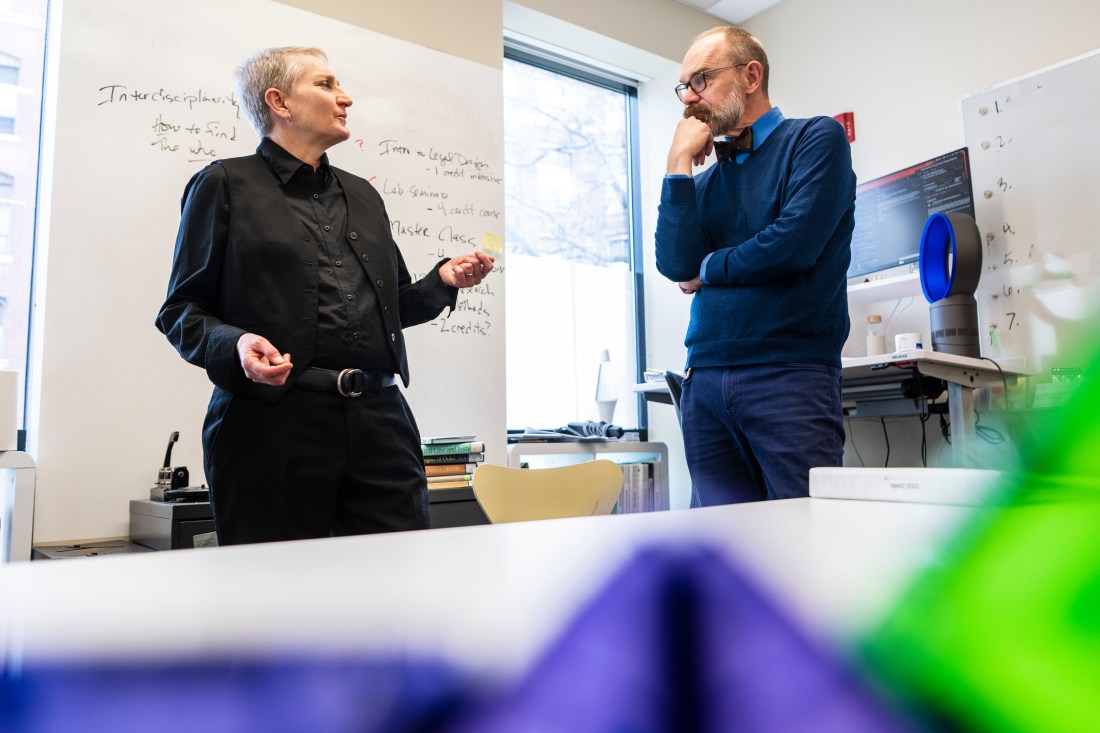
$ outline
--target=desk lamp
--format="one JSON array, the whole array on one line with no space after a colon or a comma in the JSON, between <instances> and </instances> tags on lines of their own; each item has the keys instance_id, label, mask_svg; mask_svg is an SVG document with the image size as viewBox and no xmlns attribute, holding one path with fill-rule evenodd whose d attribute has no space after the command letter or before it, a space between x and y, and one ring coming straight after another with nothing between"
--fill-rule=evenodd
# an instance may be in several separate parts
<instances>
[{"instance_id":1,"label":"desk lamp","mask_svg":"<svg viewBox=\"0 0 1100 733\"><path fill-rule=\"evenodd\" d=\"M980 234L975 220L968 215L960 213L935 213L927 220L922 233L919 255L919 268L922 290L930 305L931 344L934 351L977 358L981 357L977 304L974 295L981 275L982 261Z\"/></svg>"},{"instance_id":2,"label":"desk lamp","mask_svg":"<svg viewBox=\"0 0 1100 733\"><path fill-rule=\"evenodd\" d=\"M601 351L597 374L595 400L598 408L600 420L606 423L612 423L617 399L614 378L611 366L609 350L605 349Z\"/></svg>"}]
</instances>

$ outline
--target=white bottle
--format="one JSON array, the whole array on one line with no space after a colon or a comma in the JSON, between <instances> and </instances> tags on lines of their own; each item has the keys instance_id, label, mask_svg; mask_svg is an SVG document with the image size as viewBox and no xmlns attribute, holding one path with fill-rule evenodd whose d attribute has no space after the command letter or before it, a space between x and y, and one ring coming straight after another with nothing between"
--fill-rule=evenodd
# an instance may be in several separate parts
<instances>
[{"instance_id":1,"label":"white bottle","mask_svg":"<svg viewBox=\"0 0 1100 733\"><path fill-rule=\"evenodd\" d=\"M876 314L867 316L866 351L868 356L874 356L881 355L886 353L886 345L881 316Z\"/></svg>"}]
</instances>

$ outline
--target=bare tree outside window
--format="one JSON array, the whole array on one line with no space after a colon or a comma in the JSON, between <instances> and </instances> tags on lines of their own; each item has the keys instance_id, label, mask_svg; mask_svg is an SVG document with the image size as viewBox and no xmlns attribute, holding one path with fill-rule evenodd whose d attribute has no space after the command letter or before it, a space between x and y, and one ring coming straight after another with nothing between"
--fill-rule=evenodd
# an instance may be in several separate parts
<instances>
[{"instance_id":1,"label":"bare tree outside window","mask_svg":"<svg viewBox=\"0 0 1100 733\"><path fill-rule=\"evenodd\" d=\"M618 425L638 426L637 401L631 387L637 376L634 274L632 267L629 95L508 57L504 65L507 327L507 412L509 428L557 427L572 421L598 419L594 388L600 356L605 348L610 354L618 399L614 419Z\"/></svg>"},{"instance_id":2,"label":"bare tree outside window","mask_svg":"<svg viewBox=\"0 0 1100 733\"><path fill-rule=\"evenodd\" d=\"M47 0L9 0L0 3L0 300L5 304L0 310L0 369L20 371L20 384L24 381L30 332L31 278L35 247L35 217L39 162L39 137L42 103L42 85L48 5ZM24 395L20 394L18 426L24 425Z\"/></svg>"}]
</instances>

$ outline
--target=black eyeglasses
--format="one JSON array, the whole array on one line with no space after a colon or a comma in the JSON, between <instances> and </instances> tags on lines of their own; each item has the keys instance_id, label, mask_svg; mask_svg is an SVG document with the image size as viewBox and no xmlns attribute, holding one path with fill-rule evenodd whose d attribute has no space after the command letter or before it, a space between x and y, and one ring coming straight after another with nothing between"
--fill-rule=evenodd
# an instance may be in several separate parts
<instances>
[{"instance_id":1,"label":"black eyeglasses","mask_svg":"<svg viewBox=\"0 0 1100 733\"><path fill-rule=\"evenodd\" d=\"M688 82L679 84L675 88L676 95L682 103L688 87L698 95L706 89L707 81L707 75L712 74L729 69L747 65L748 61L724 67L701 71L691 76Z\"/></svg>"}]
</instances>

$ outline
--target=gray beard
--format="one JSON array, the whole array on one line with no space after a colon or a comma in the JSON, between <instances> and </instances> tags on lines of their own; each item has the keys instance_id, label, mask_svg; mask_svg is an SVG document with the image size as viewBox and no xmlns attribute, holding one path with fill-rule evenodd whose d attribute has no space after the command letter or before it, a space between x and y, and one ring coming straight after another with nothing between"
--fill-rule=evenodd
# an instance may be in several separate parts
<instances>
[{"instance_id":1,"label":"gray beard","mask_svg":"<svg viewBox=\"0 0 1100 733\"><path fill-rule=\"evenodd\" d=\"M737 128L745 112L745 103L740 88L736 88L729 98L720 105L711 107L710 114L707 121L713 136L718 137L726 135Z\"/></svg>"}]
</instances>

